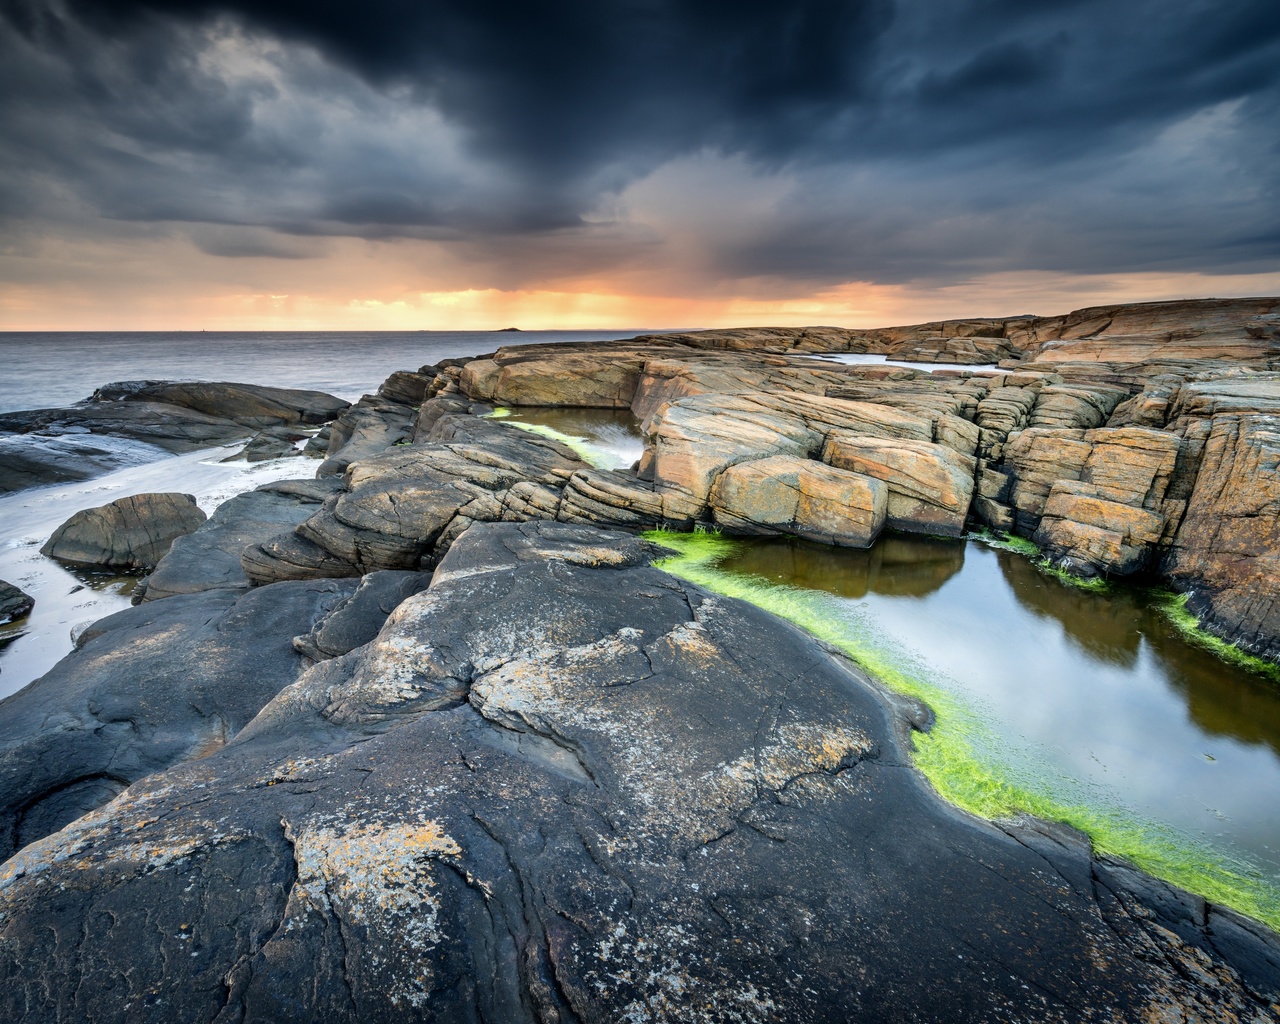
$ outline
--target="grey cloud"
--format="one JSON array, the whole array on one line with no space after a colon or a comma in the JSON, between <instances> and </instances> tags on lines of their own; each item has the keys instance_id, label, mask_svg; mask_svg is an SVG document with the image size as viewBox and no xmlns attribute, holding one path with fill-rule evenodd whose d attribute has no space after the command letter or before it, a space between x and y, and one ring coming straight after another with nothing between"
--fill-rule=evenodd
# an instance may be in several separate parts
<instances>
[{"instance_id":1,"label":"grey cloud","mask_svg":"<svg viewBox=\"0 0 1280 1024\"><path fill-rule=\"evenodd\" d=\"M94 232L95 217L164 226L173 222L221 226L190 235L204 253L292 258L312 251L287 237L419 238L447 245L506 285L607 268L658 267L673 256L653 232L604 215L638 181L699 153L793 183L790 194L767 208L729 210L693 241L700 274L800 282L950 280L993 269L1101 270L1273 268L1280 253L1276 158L1280 145L1280 8L1269 0L1205 4L1188 0L1064 0L1031 4L1002 0L798 0L792 3L666 1L534 4L506 2L299 4L289 0L81 0L5 0L0 8L0 214L15 232ZM1215 109L1223 122L1184 152L1168 136Z\"/></svg>"}]
</instances>

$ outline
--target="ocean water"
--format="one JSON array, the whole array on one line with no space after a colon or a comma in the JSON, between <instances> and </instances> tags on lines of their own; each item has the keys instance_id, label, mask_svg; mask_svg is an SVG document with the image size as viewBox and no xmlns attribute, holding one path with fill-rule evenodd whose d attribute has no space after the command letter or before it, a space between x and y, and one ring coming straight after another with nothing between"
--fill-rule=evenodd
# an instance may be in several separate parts
<instances>
[{"instance_id":1,"label":"ocean water","mask_svg":"<svg viewBox=\"0 0 1280 1024\"><path fill-rule=\"evenodd\" d=\"M46 332L0 332L0 412L70 405L85 398L104 383L137 379L215 380L324 391L350 401L372 391L395 370L410 370L445 359L489 353L505 345L558 343L629 338L649 329L618 331L438 332L141 332L98 333Z\"/></svg>"}]
</instances>

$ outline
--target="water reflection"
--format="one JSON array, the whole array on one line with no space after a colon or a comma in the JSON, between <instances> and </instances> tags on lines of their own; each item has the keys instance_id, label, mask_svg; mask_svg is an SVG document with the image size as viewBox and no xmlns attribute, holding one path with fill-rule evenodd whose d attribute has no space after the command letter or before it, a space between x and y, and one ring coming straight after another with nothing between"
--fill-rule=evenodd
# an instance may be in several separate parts
<instances>
[{"instance_id":1,"label":"water reflection","mask_svg":"<svg viewBox=\"0 0 1280 1024\"><path fill-rule=\"evenodd\" d=\"M923 597L935 591L963 568L965 552L965 541L887 536L869 550L836 548L793 538L783 538L744 545L720 566L727 571L751 574L777 582L824 591L843 598L860 599L872 592L886 596Z\"/></svg>"}]
</instances>

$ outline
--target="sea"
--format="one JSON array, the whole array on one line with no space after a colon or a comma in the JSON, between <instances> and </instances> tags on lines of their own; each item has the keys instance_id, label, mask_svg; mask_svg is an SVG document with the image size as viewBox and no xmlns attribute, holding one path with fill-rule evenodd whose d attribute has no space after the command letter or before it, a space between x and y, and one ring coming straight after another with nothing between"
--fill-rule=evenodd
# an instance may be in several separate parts
<instances>
[{"instance_id":1,"label":"sea","mask_svg":"<svg viewBox=\"0 0 1280 1024\"><path fill-rule=\"evenodd\" d=\"M95 389L109 382L144 379L209 380L320 390L350 401L372 391L395 370L410 370L445 359L487 354L504 345L558 343L621 339L652 332L646 328L615 331L563 331L261 332L0 332L0 412L67 406L89 397Z\"/></svg>"}]
</instances>

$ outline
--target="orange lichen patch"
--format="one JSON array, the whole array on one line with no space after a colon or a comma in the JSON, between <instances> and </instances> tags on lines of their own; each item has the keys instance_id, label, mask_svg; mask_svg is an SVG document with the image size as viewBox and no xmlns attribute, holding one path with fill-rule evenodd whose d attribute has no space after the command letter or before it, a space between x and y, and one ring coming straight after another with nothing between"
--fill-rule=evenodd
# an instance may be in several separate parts
<instances>
[{"instance_id":1,"label":"orange lichen patch","mask_svg":"<svg viewBox=\"0 0 1280 1024\"><path fill-rule=\"evenodd\" d=\"M271 767L270 771L259 777L255 783L259 785L273 785L285 782L303 782L314 781L320 768L326 763L319 759L309 758L290 758Z\"/></svg>"},{"instance_id":2,"label":"orange lichen patch","mask_svg":"<svg viewBox=\"0 0 1280 1024\"><path fill-rule=\"evenodd\" d=\"M298 876L290 900L289 930L299 925L311 910L331 913L369 928L369 933L395 939L394 964L375 955L369 965L380 977L394 1006L404 1002L414 1006L424 1006L430 987L430 954L445 938L439 918L441 908L430 863L435 860L460 856L461 848L437 820L423 819L416 822L362 823L323 821L299 827L284 821L286 835L293 843Z\"/></svg>"},{"instance_id":3,"label":"orange lichen patch","mask_svg":"<svg viewBox=\"0 0 1280 1024\"><path fill-rule=\"evenodd\" d=\"M702 624L698 622L691 622L677 626L657 641L656 646L668 646L672 654L691 661L700 666L704 667L723 657L723 652L708 636Z\"/></svg>"}]
</instances>

